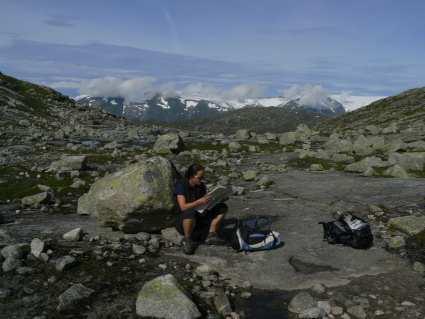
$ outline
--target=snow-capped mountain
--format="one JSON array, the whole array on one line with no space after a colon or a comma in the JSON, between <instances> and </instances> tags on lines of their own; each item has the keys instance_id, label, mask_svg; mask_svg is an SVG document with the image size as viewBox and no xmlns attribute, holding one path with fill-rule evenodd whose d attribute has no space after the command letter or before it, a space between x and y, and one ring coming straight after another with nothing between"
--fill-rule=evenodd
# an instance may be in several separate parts
<instances>
[{"instance_id":1,"label":"snow-capped mountain","mask_svg":"<svg viewBox=\"0 0 425 319\"><path fill-rule=\"evenodd\" d=\"M201 97L169 97L159 94L155 94L154 96L142 102L125 102L123 98L119 97L93 97L85 95L74 98L79 105L84 105L90 107L100 107L108 112L119 116L123 116L133 120L171 122L182 121L192 119L212 118L226 111L238 109L246 107L278 107L294 109L301 108L305 110L319 111L325 115L334 116L345 112L343 105L337 101L329 97L324 98L318 101L309 101L300 97L294 99L290 99L285 97L265 97L253 99L253 98L241 100L216 100L216 101L205 99Z\"/></svg>"}]
</instances>

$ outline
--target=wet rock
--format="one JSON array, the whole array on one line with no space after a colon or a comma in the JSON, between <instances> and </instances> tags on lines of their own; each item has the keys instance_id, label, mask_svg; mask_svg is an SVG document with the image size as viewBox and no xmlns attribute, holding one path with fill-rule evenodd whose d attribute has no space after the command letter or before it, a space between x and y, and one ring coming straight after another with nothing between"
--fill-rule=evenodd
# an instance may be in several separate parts
<instances>
[{"instance_id":1,"label":"wet rock","mask_svg":"<svg viewBox=\"0 0 425 319\"><path fill-rule=\"evenodd\" d=\"M294 313L301 313L306 310L311 308L315 308L316 307L316 303L313 297L307 292L301 292L291 299L291 300L288 307L288 310Z\"/></svg>"},{"instance_id":2,"label":"wet rock","mask_svg":"<svg viewBox=\"0 0 425 319\"><path fill-rule=\"evenodd\" d=\"M72 230L64 234L63 234L62 238L67 241L80 241L84 233L83 229L81 228L76 228Z\"/></svg>"},{"instance_id":3,"label":"wet rock","mask_svg":"<svg viewBox=\"0 0 425 319\"><path fill-rule=\"evenodd\" d=\"M39 258L41 253L43 252L45 245L45 243L41 240L38 238L34 238L31 242L30 246L31 250L31 253L34 257Z\"/></svg>"},{"instance_id":4,"label":"wet rock","mask_svg":"<svg viewBox=\"0 0 425 319\"><path fill-rule=\"evenodd\" d=\"M184 148L184 144L183 140L180 136L180 135L173 133L168 133L170 134L165 134L158 137L153 147L153 151L158 154L164 155L169 154L173 154L171 153L177 154L183 150Z\"/></svg>"},{"instance_id":5,"label":"wet rock","mask_svg":"<svg viewBox=\"0 0 425 319\"><path fill-rule=\"evenodd\" d=\"M75 265L77 261L76 260L74 257L67 255L68 256L64 256L57 259L55 263L55 267L57 271L61 272L70 268Z\"/></svg>"},{"instance_id":6,"label":"wet rock","mask_svg":"<svg viewBox=\"0 0 425 319\"><path fill-rule=\"evenodd\" d=\"M201 314L194 303L190 300L179 286L174 276L169 274L156 278L144 284L138 295L136 303L136 311L137 315L144 317L162 318L169 319L189 319L201 317Z\"/></svg>"},{"instance_id":7,"label":"wet rock","mask_svg":"<svg viewBox=\"0 0 425 319\"><path fill-rule=\"evenodd\" d=\"M170 226L174 222L173 215L175 205L173 194L173 170L170 161L162 157L156 157L145 160L144 162L139 162L98 180L91 186L90 191L78 199L78 214L90 214L95 216L100 224L126 229L129 232L136 233L142 231L156 231ZM133 222L133 227L124 227Z\"/></svg>"},{"instance_id":8,"label":"wet rock","mask_svg":"<svg viewBox=\"0 0 425 319\"><path fill-rule=\"evenodd\" d=\"M89 298L95 291L91 289L86 287L82 284L74 284L68 289L59 296L59 303L56 309L60 312L63 312L72 310L80 307L81 303L85 303Z\"/></svg>"},{"instance_id":9,"label":"wet rock","mask_svg":"<svg viewBox=\"0 0 425 319\"><path fill-rule=\"evenodd\" d=\"M401 231L411 236L413 236L419 234L420 232L425 230L425 216L418 216L420 217L412 216L402 216L404 217L399 217L391 218L388 222L388 226Z\"/></svg>"},{"instance_id":10,"label":"wet rock","mask_svg":"<svg viewBox=\"0 0 425 319\"><path fill-rule=\"evenodd\" d=\"M171 227L169 228L168 228L161 230L161 234L164 239L178 246L180 246L182 242L184 237L177 231L175 227Z\"/></svg>"}]
</instances>

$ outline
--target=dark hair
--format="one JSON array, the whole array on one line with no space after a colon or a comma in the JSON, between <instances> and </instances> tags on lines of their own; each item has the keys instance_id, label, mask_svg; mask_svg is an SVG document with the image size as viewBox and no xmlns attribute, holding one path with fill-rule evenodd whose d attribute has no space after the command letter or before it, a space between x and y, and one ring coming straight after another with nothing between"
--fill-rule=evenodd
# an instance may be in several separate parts
<instances>
[{"instance_id":1,"label":"dark hair","mask_svg":"<svg viewBox=\"0 0 425 319\"><path fill-rule=\"evenodd\" d=\"M205 170L203 169L205 168L201 165L196 163L192 164L187 168L187 169L185 173L185 178L189 180L191 177L195 176L197 172Z\"/></svg>"}]
</instances>

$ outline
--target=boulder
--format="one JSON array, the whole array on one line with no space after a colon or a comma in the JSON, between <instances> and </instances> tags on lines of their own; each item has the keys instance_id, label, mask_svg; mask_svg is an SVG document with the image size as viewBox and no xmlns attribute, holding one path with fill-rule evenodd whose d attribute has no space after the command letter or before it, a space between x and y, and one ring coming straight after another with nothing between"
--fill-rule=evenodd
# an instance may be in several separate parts
<instances>
[{"instance_id":1,"label":"boulder","mask_svg":"<svg viewBox=\"0 0 425 319\"><path fill-rule=\"evenodd\" d=\"M196 306L186 295L177 283L177 281L173 275L169 274L156 278L146 283L139 292L136 303L136 314L142 317L146 317L172 319L191 319L201 317L201 314Z\"/></svg>"},{"instance_id":2,"label":"boulder","mask_svg":"<svg viewBox=\"0 0 425 319\"><path fill-rule=\"evenodd\" d=\"M62 238L67 241L77 241L81 240L82 236L83 236L84 232L82 228L76 228L72 230L67 232L68 233L63 234Z\"/></svg>"},{"instance_id":3,"label":"boulder","mask_svg":"<svg viewBox=\"0 0 425 319\"><path fill-rule=\"evenodd\" d=\"M232 152L237 152L241 150L242 149L242 145L240 143L236 142L230 142L228 146L229 150Z\"/></svg>"},{"instance_id":4,"label":"boulder","mask_svg":"<svg viewBox=\"0 0 425 319\"><path fill-rule=\"evenodd\" d=\"M163 229L161 232L162 237L166 240L176 245L180 246L182 242L184 237L177 231L175 227L171 227L169 228Z\"/></svg>"},{"instance_id":5,"label":"boulder","mask_svg":"<svg viewBox=\"0 0 425 319\"><path fill-rule=\"evenodd\" d=\"M51 164L48 170L48 171L53 172L59 172L78 171L83 169L85 165L87 157L84 155L77 155L71 156L65 155L61 157L61 159L52 163Z\"/></svg>"},{"instance_id":6,"label":"boulder","mask_svg":"<svg viewBox=\"0 0 425 319\"><path fill-rule=\"evenodd\" d=\"M14 270L17 269L22 266L22 261L13 257L9 257L5 259L5 260L2 264L2 269L4 273L9 272Z\"/></svg>"},{"instance_id":7,"label":"boulder","mask_svg":"<svg viewBox=\"0 0 425 319\"><path fill-rule=\"evenodd\" d=\"M372 149L372 144L370 140L365 137L364 135L361 135L357 137L353 144L353 150L357 155L366 156L372 154L374 151L373 147Z\"/></svg>"},{"instance_id":8,"label":"boulder","mask_svg":"<svg viewBox=\"0 0 425 319\"><path fill-rule=\"evenodd\" d=\"M174 171L170 161L162 157L153 157L142 162L138 162L112 174L106 176L96 181L91 187L88 193L79 198L77 213L95 216L100 224L120 229L126 232L136 233L142 231L153 232L171 226L174 221L175 200L173 194L173 184Z\"/></svg>"},{"instance_id":9,"label":"boulder","mask_svg":"<svg viewBox=\"0 0 425 319\"><path fill-rule=\"evenodd\" d=\"M401 231L411 236L412 236L416 235L425 230L425 216L401 216L403 217L399 217L391 218L388 222L389 227L391 227Z\"/></svg>"},{"instance_id":10,"label":"boulder","mask_svg":"<svg viewBox=\"0 0 425 319\"><path fill-rule=\"evenodd\" d=\"M45 245L45 243L41 240L38 238L34 238L31 242L30 249L31 247L31 253L34 257L39 258L44 249Z\"/></svg>"},{"instance_id":11,"label":"boulder","mask_svg":"<svg viewBox=\"0 0 425 319\"><path fill-rule=\"evenodd\" d=\"M184 144L183 140L180 136L180 135L173 133L167 133L169 134L165 134L158 137L153 147L153 151L158 154L162 154L164 155L169 154L173 154L171 153L177 154L183 150L184 148Z\"/></svg>"},{"instance_id":12,"label":"boulder","mask_svg":"<svg viewBox=\"0 0 425 319\"><path fill-rule=\"evenodd\" d=\"M22 243L18 244L8 245L1 250L1 254L5 259L9 258L22 259L26 257L26 256L30 251L30 245L29 245L25 243Z\"/></svg>"}]
</instances>

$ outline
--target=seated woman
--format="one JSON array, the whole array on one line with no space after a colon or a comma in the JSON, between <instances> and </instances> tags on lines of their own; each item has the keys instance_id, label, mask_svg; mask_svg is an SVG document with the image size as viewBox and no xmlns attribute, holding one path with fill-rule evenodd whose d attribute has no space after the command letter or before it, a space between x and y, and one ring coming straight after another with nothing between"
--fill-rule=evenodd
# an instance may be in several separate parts
<instances>
[{"instance_id":1,"label":"seated woman","mask_svg":"<svg viewBox=\"0 0 425 319\"><path fill-rule=\"evenodd\" d=\"M176 183L175 192L180 213L177 226L178 231L184 235L183 246L183 252L186 254L193 254L196 247L194 239L198 240L206 237L205 243L212 245L219 244L225 243L218 235L220 224L228 208L226 204L220 203L210 209L205 211L201 214L195 209L206 204L211 200L207 194L207 190L206 186L203 182L205 171L204 167L198 164L192 164L187 170L184 178Z\"/></svg>"}]
</instances>

